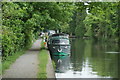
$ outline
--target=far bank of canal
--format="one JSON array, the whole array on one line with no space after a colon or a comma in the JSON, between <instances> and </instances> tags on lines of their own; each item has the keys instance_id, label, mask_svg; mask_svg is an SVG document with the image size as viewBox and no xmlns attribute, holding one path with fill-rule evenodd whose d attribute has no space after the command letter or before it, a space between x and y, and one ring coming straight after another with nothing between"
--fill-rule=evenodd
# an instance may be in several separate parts
<instances>
[{"instance_id":1,"label":"far bank of canal","mask_svg":"<svg viewBox=\"0 0 120 80\"><path fill-rule=\"evenodd\" d=\"M119 68L120 64L117 63L119 63L120 51L118 46L119 45L112 42L96 42L93 40L76 39L71 39L71 56L54 56L53 59L56 65L56 67L55 74L56 78L118 78L119 76Z\"/></svg>"}]
</instances>

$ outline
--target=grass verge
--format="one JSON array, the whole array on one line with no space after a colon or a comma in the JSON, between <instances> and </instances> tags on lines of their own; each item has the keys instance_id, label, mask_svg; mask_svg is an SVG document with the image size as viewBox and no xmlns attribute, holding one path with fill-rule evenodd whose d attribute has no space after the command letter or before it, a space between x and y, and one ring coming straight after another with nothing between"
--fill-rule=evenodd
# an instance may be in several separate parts
<instances>
[{"instance_id":1,"label":"grass verge","mask_svg":"<svg viewBox=\"0 0 120 80\"><path fill-rule=\"evenodd\" d=\"M13 55L8 57L5 61L2 61L2 72L3 74L5 70L9 68L11 64L15 62L17 58L23 54L24 54L25 51L21 51L19 52L18 52L14 54Z\"/></svg>"},{"instance_id":2,"label":"grass verge","mask_svg":"<svg viewBox=\"0 0 120 80\"><path fill-rule=\"evenodd\" d=\"M38 78L47 78L46 66L47 66L48 61L48 57L47 50L41 50L39 56L39 62L40 60L39 67Z\"/></svg>"},{"instance_id":3,"label":"grass verge","mask_svg":"<svg viewBox=\"0 0 120 80\"><path fill-rule=\"evenodd\" d=\"M48 59L48 52L44 46L44 42L42 40L41 45L41 47L40 52L38 57L40 62L39 63L39 67L38 65L39 69L38 67L39 71L38 74L38 78L47 78L46 65L47 67Z\"/></svg>"}]
</instances>

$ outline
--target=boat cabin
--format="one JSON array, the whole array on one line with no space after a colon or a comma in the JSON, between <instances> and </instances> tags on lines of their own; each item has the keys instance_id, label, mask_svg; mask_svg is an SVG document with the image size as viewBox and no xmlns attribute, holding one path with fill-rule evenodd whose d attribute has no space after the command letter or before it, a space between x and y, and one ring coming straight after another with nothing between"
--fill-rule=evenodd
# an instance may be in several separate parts
<instances>
[{"instance_id":1,"label":"boat cabin","mask_svg":"<svg viewBox=\"0 0 120 80\"><path fill-rule=\"evenodd\" d=\"M66 55L70 54L70 42L68 36L69 35L62 35L64 34L61 35L56 34L52 35L48 40L48 44L47 42L48 48L48 49L52 55Z\"/></svg>"}]
</instances>

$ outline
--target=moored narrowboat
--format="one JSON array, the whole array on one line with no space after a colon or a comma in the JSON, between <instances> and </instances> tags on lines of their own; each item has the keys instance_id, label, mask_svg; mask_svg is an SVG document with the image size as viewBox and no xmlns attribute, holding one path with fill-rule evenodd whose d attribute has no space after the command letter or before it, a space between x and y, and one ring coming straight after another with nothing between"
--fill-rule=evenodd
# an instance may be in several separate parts
<instances>
[{"instance_id":1,"label":"moored narrowboat","mask_svg":"<svg viewBox=\"0 0 120 80\"><path fill-rule=\"evenodd\" d=\"M51 55L69 55L70 53L70 42L68 36L69 35L61 34L55 34L49 37L47 45Z\"/></svg>"}]
</instances>

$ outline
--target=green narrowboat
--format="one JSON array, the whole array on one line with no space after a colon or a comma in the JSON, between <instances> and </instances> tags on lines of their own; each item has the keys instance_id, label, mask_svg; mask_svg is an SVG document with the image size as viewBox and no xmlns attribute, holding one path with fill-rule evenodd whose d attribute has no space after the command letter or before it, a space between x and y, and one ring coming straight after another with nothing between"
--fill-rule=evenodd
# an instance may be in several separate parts
<instances>
[{"instance_id":1,"label":"green narrowboat","mask_svg":"<svg viewBox=\"0 0 120 80\"><path fill-rule=\"evenodd\" d=\"M62 34L64 33L60 34L55 34L49 37L47 44L48 48L48 50L49 50L51 55L59 55L57 56L62 55L70 55L70 43L69 38L67 34Z\"/></svg>"}]
</instances>

